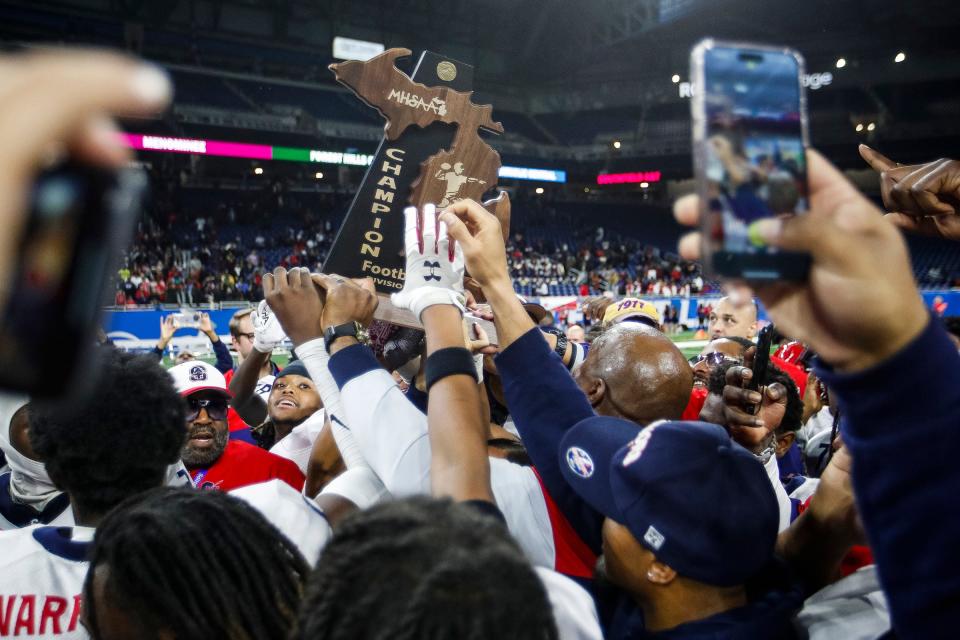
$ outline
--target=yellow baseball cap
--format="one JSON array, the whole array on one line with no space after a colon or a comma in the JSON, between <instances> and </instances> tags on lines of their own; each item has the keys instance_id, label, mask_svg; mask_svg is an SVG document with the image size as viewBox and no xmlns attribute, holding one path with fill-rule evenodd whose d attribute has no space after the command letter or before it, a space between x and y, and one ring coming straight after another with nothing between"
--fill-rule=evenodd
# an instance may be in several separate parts
<instances>
[{"instance_id":1,"label":"yellow baseball cap","mask_svg":"<svg viewBox=\"0 0 960 640\"><path fill-rule=\"evenodd\" d=\"M645 320L647 324L651 324L657 328L661 325L660 315L655 307L652 303L636 298L628 297L607 307L604 314L603 323L606 324L618 323L628 319Z\"/></svg>"}]
</instances>

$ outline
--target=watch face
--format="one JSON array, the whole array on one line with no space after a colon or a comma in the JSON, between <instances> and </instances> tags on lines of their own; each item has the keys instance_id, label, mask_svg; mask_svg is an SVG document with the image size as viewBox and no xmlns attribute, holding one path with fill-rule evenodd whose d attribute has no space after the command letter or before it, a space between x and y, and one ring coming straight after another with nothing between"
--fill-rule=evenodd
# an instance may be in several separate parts
<instances>
[{"instance_id":1,"label":"watch face","mask_svg":"<svg viewBox=\"0 0 960 640\"><path fill-rule=\"evenodd\" d=\"M325 342L328 351L335 340L342 337L353 337L363 344L368 344L369 340L367 334L362 325L355 321L350 323L346 323L332 327L328 327L324 334Z\"/></svg>"}]
</instances>

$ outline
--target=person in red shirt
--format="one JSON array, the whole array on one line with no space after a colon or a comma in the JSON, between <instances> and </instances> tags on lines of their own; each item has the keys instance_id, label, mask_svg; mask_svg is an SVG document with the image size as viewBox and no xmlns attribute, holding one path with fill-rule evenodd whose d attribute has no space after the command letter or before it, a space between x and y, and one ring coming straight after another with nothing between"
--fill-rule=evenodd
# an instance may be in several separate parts
<instances>
[{"instance_id":1,"label":"person in red shirt","mask_svg":"<svg viewBox=\"0 0 960 640\"><path fill-rule=\"evenodd\" d=\"M177 365L169 370L178 391L187 401L187 440L183 448L181 457L197 488L225 491L273 479L280 479L299 491L302 490L305 478L295 463L245 442L230 439L226 420L229 394L224 377L216 368L204 362L195 360Z\"/></svg>"}]
</instances>

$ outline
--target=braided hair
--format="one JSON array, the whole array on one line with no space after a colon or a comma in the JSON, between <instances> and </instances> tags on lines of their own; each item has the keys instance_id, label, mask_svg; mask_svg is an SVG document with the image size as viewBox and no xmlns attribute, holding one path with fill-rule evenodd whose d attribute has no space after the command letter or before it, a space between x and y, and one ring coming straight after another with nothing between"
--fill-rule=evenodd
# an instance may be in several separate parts
<instances>
[{"instance_id":1,"label":"braided hair","mask_svg":"<svg viewBox=\"0 0 960 640\"><path fill-rule=\"evenodd\" d=\"M241 640L286 639L295 619L309 567L296 546L247 503L220 492L163 487L129 499L108 515L97 529L84 588L84 606L92 636L98 637L97 615L93 584L96 570L105 566L104 602L127 617L142 637L155 637L160 630L169 630L179 640L222 638Z\"/></svg>"},{"instance_id":2,"label":"braided hair","mask_svg":"<svg viewBox=\"0 0 960 640\"><path fill-rule=\"evenodd\" d=\"M549 640L558 636L543 584L501 522L469 505L419 496L378 505L349 517L340 524L309 581L296 632L290 637L306 640L358 640L378 638L409 640L457 638L461 640L484 640L493 638Z\"/></svg>"},{"instance_id":3,"label":"braided hair","mask_svg":"<svg viewBox=\"0 0 960 640\"><path fill-rule=\"evenodd\" d=\"M75 508L90 516L101 516L128 497L161 485L165 468L179 460L186 435L183 401L175 389L171 377L151 357L126 353L115 349L97 349L96 359L101 382L77 402L31 402L29 439L32 447L59 488L69 493Z\"/></svg>"}]
</instances>

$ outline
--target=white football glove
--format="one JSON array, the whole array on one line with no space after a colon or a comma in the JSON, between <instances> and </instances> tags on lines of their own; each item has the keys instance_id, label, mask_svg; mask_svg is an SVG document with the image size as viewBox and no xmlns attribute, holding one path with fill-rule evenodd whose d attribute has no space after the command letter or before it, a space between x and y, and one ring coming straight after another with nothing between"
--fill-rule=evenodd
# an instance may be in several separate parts
<instances>
[{"instance_id":1,"label":"white football glove","mask_svg":"<svg viewBox=\"0 0 960 640\"><path fill-rule=\"evenodd\" d=\"M252 322L254 329L253 348L262 353L269 353L287 338L282 327L265 300L262 299L252 317Z\"/></svg>"},{"instance_id":2,"label":"white football glove","mask_svg":"<svg viewBox=\"0 0 960 640\"><path fill-rule=\"evenodd\" d=\"M426 308L440 304L456 306L462 314L465 307L463 282L464 270L464 261L461 248L452 238L448 238L446 225L438 219L435 205L426 204L420 216L416 207L408 207L404 210L405 218L405 236L406 266L404 287L402 291L391 295L391 300L394 306L412 311L418 319Z\"/></svg>"}]
</instances>

